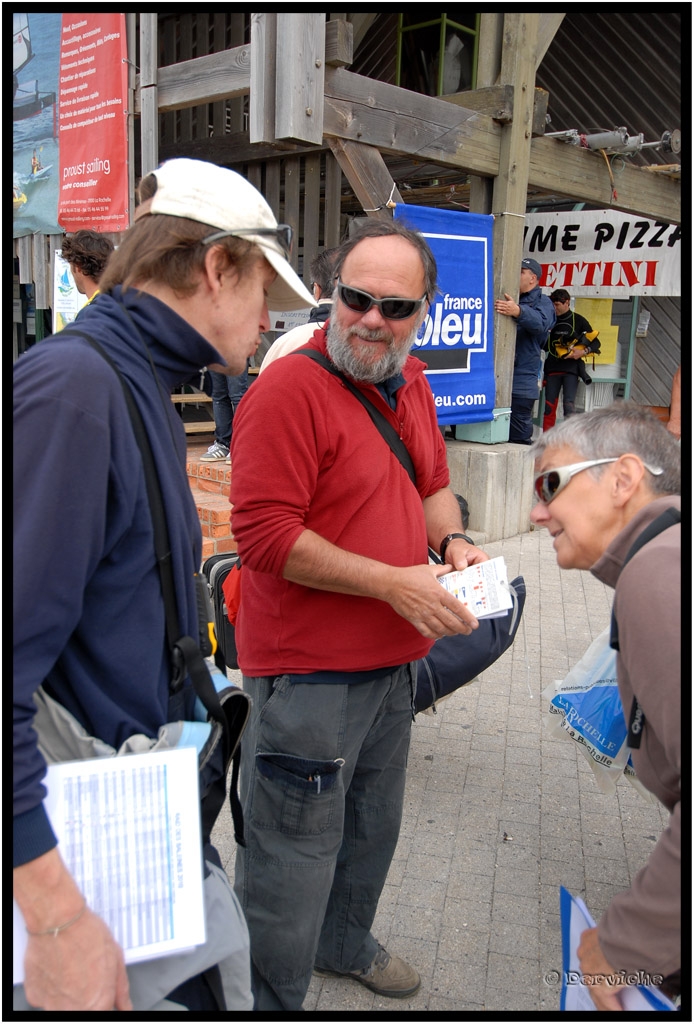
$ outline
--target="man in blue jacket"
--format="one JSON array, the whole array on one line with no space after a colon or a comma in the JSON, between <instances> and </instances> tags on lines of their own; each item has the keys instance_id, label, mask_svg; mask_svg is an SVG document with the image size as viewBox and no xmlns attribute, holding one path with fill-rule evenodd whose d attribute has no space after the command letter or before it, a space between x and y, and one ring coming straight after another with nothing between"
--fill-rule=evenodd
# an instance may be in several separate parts
<instances>
[{"instance_id":1,"label":"man in blue jacket","mask_svg":"<svg viewBox=\"0 0 694 1024\"><path fill-rule=\"evenodd\" d=\"M512 317L517 321L516 341L512 390L509 442L528 445L532 444L532 410L540 392L542 362L541 352L549 332L554 325L556 316L552 302L542 292L539 286L542 269L540 264L532 258L522 259L518 303L506 292L503 300L495 300L495 312Z\"/></svg>"},{"instance_id":2,"label":"man in blue jacket","mask_svg":"<svg viewBox=\"0 0 694 1024\"><path fill-rule=\"evenodd\" d=\"M172 664L143 463L117 375L80 334L95 338L127 381L149 437L165 508L170 559L182 635L196 638L199 628L195 579L201 564L202 532L185 472L186 434L170 397L173 388L199 376L202 365L238 376L270 325L268 302L283 310L308 306L312 298L286 260L290 229L278 223L261 194L237 173L199 160L170 160L142 181L135 220L108 263L97 299L83 310L79 322L21 356L14 366L14 514L13 893L29 935L24 963L24 1010L91 1012L140 1009L132 967L129 984L121 949L104 921L92 911L66 864L44 806L46 759L37 731L36 693L84 732L117 751L136 735L153 740L165 723L189 717L195 697L189 677L171 698ZM192 1008L180 985L164 994L168 1010ZM230 1010L252 1008L247 941L244 966L248 983ZM208 984L202 1011L219 1007ZM246 929L238 906L239 928Z\"/></svg>"}]
</instances>

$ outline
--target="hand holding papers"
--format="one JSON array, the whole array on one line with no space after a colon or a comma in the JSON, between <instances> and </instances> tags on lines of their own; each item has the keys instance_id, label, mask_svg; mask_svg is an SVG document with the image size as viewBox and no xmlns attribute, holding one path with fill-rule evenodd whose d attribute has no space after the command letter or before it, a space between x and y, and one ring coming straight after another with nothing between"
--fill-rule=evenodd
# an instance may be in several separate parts
<instances>
[{"instance_id":1,"label":"hand holding papers","mask_svg":"<svg viewBox=\"0 0 694 1024\"><path fill-rule=\"evenodd\" d=\"M197 752L193 747L50 765L45 781L48 789L45 806L58 841L61 855L91 909L105 921L124 952L126 964L182 951L205 942L205 930L198 787ZM14 984L22 981L27 936L21 912L14 904Z\"/></svg>"},{"instance_id":2,"label":"hand holding papers","mask_svg":"<svg viewBox=\"0 0 694 1024\"><path fill-rule=\"evenodd\" d=\"M583 979L577 951L580 944L582 933L587 929L595 927L595 922L581 898L574 897L564 888L560 886L560 900L563 965L560 1010L565 1011L597 1011L591 996L589 987ZM676 1007L655 985L631 983L617 992L623 1010L636 1011L675 1011Z\"/></svg>"},{"instance_id":3,"label":"hand holding papers","mask_svg":"<svg viewBox=\"0 0 694 1024\"><path fill-rule=\"evenodd\" d=\"M504 617L512 607L513 603L509 587L506 567L503 555L498 557L470 566L463 570L450 572L438 578L438 582L470 609L478 619Z\"/></svg>"}]
</instances>

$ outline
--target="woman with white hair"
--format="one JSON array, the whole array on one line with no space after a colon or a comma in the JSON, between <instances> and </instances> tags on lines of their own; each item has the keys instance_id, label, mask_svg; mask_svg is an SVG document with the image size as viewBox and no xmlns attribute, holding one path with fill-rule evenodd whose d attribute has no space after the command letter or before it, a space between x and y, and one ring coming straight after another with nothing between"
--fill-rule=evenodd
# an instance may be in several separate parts
<instances>
[{"instance_id":1,"label":"woman with white hair","mask_svg":"<svg viewBox=\"0 0 694 1024\"><path fill-rule=\"evenodd\" d=\"M629 889L613 898L596 927L583 932L578 951L583 976L591 978L589 991L598 1010L622 1010L618 992L626 976L642 972L672 997L678 994L681 958L680 889L681 737L680 733L681 607L680 446L649 411L627 401L569 418L543 434L529 449L535 460L535 490L538 501L531 514L532 522L551 531L559 567L586 569L615 590L613 611L618 633L617 660L618 687L630 735L633 763L638 778L669 810L671 817L645 866L636 875Z\"/></svg>"}]
</instances>

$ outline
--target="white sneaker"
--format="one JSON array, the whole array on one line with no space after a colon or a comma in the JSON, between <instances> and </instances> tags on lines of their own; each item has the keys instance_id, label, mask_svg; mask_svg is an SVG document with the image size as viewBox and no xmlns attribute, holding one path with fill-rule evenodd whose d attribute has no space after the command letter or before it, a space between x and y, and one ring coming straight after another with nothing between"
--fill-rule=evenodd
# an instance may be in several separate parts
<instances>
[{"instance_id":1,"label":"white sneaker","mask_svg":"<svg viewBox=\"0 0 694 1024\"><path fill-rule=\"evenodd\" d=\"M229 457L229 449L224 445L217 441L216 441L208 448L207 452L200 457L201 461L223 461Z\"/></svg>"}]
</instances>

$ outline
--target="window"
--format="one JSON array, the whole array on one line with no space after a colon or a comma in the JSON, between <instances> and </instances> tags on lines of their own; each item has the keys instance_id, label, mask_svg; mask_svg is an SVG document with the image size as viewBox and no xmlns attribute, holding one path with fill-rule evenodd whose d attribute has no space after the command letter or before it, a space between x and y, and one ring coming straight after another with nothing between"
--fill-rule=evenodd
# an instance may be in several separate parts
<instances>
[{"instance_id":1,"label":"window","mask_svg":"<svg viewBox=\"0 0 694 1024\"><path fill-rule=\"evenodd\" d=\"M474 88L476 81L479 14L456 12L455 18L445 13L427 21L418 20L416 14L398 14L398 40L396 74L396 84L410 90L433 96L446 95Z\"/></svg>"}]
</instances>

